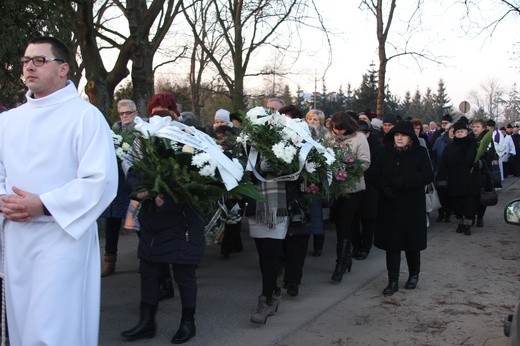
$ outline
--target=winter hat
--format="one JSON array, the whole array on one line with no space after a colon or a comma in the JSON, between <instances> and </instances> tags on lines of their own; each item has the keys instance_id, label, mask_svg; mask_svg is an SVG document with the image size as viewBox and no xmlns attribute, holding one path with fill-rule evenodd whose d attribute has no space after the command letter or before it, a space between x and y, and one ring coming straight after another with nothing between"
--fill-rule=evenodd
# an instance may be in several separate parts
<instances>
[{"instance_id":1,"label":"winter hat","mask_svg":"<svg viewBox=\"0 0 520 346\"><path fill-rule=\"evenodd\" d=\"M506 127L509 128L513 128L513 127L509 122Z\"/></svg>"},{"instance_id":2,"label":"winter hat","mask_svg":"<svg viewBox=\"0 0 520 346\"><path fill-rule=\"evenodd\" d=\"M219 120L225 122L227 126L233 127L233 124L230 119L230 112L227 110L224 109L220 109L216 111L215 115L214 120Z\"/></svg>"},{"instance_id":3,"label":"winter hat","mask_svg":"<svg viewBox=\"0 0 520 346\"><path fill-rule=\"evenodd\" d=\"M451 123L453 121L452 117L448 114L444 114L446 115L442 116L441 121L447 121Z\"/></svg>"},{"instance_id":4,"label":"winter hat","mask_svg":"<svg viewBox=\"0 0 520 346\"><path fill-rule=\"evenodd\" d=\"M396 125L398 123L396 115L393 114L383 115L383 123L390 123L394 125Z\"/></svg>"},{"instance_id":5,"label":"winter hat","mask_svg":"<svg viewBox=\"0 0 520 346\"><path fill-rule=\"evenodd\" d=\"M199 120L198 116L194 114L195 113L188 111L184 111L186 112L182 112L180 117L179 120L181 122L189 126L198 126L199 124Z\"/></svg>"},{"instance_id":6,"label":"winter hat","mask_svg":"<svg viewBox=\"0 0 520 346\"><path fill-rule=\"evenodd\" d=\"M382 128L383 124L382 120L376 117L371 120L371 124L374 129L379 130Z\"/></svg>"},{"instance_id":7,"label":"winter hat","mask_svg":"<svg viewBox=\"0 0 520 346\"><path fill-rule=\"evenodd\" d=\"M494 120L490 119L491 120L486 121L486 126L496 127L495 126L496 124Z\"/></svg>"},{"instance_id":8,"label":"winter hat","mask_svg":"<svg viewBox=\"0 0 520 346\"><path fill-rule=\"evenodd\" d=\"M458 130L465 129L463 130L468 130L467 125L465 122L458 120L453 126L454 132L456 132Z\"/></svg>"}]
</instances>

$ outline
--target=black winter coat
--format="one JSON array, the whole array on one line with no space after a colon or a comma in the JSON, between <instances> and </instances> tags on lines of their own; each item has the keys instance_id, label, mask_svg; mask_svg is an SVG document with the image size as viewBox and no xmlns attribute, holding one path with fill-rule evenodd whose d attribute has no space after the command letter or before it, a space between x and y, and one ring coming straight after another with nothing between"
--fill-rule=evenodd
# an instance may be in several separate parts
<instances>
[{"instance_id":1,"label":"black winter coat","mask_svg":"<svg viewBox=\"0 0 520 346\"><path fill-rule=\"evenodd\" d=\"M411 125L402 125L398 124L385 137L384 142L385 146L381 152L375 165L374 183L380 194L378 214L374 242L374 246L387 251L417 251L424 250L427 246L426 223L425 185L433 181L433 172L426 148L420 145ZM412 147L403 151L399 151L393 147L394 133L401 133L409 135L413 141Z\"/></svg>"},{"instance_id":2,"label":"black winter coat","mask_svg":"<svg viewBox=\"0 0 520 346\"><path fill-rule=\"evenodd\" d=\"M473 196L479 195L481 188L481 176L479 166L473 167L477 151L477 142L474 138L468 137L462 138L454 138L452 143L447 145L443 153L439 167L437 179L438 183L446 181L449 195L454 197Z\"/></svg>"},{"instance_id":3,"label":"black winter coat","mask_svg":"<svg viewBox=\"0 0 520 346\"><path fill-rule=\"evenodd\" d=\"M204 236L204 222L196 212L185 204L181 203L175 203L170 197L165 197L165 201L163 207L157 207L154 200L147 200L143 201L139 215L140 231L140 235L138 249L138 257L149 262L181 264L198 264L204 252L205 245Z\"/></svg>"},{"instance_id":4,"label":"black winter coat","mask_svg":"<svg viewBox=\"0 0 520 346\"><path fill-rule=\"evenodd\" d=\"M138 219L140 224L138 252L138 258L155 263L182 264L195 264L199 263L205 249L204 223L201 217L195 210L184 203L175 203L169 196L164 196L164 203L161 207L157 207L154 199L147 199L142 201ZM128 185L135 191L140 187L139 176L130 168L127 178Z\"/></svg>"}]
</instances>

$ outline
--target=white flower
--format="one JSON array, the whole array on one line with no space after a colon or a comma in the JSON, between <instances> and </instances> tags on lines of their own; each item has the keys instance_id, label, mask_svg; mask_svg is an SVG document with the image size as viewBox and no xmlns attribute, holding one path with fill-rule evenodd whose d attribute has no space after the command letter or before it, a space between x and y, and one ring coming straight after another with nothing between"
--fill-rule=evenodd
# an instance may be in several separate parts
<instances>
[{"instance_id":1,"label":"white flower","mask_svg":"<svg viewBox=\"0 0 520 346\"><path fill-rule=\"evenodd\" d=\"M209 155L209 154L203 152L203 153L198 154L193 156L191 164L196 167L200 168L207 164L210 160L211 159Z\"/></svg>"},{"instance_id":2,"label":"white flower","mask_svg":"<svg viewBox=\"0 0 520 346\"><path fill-rule=\"evenodd\" d=\"M167 116L163 117L155 115L150 118L148 122L146 122L139 117L136 117L134 121L136 123L135 128L137 130L141 133L144 138L148 138L150 136L154 136L158 131L164 127L169 125L172 121L171 117Z\"/></svg>"},{"instance_id":3,"label":"white flower","mask_svg":"<svg viewBox=\"0 0 520 346\"><path fill-rule=\"evenodd\" d=\"M170 144L172 149L175 151L181 150L182 147L181 146L179 143L180 142L174 141L172 140Z\"/></svg>"},{"instance_id":4,"label":"white flower","mask_svg":"<svg viewBox=\"0 0 520 346\"><path fill-rule=\"evenodd\" d=\"M123 158L125 154L122 148L120 147L119 147L114 151L116 152L116 156L120 159L124 159Z\"/></svg>"},{"instance_id":5,"label":"white flower","mask_svg":"<svg viewBox=\"0 0 520 346\"><path fill-rule=\"evenodd\" d=\"M184 145L182 148L182 152L186 153L190 153L193 154L195 152L195 148L191 146L187 145Z\"/></svg>"},{"instance_id":6,"label":"white flower","mask_svg":"<svg viewBox=\"0 0 520 346\"><path fill-rule=\"evenodd\" d=\"M285 146L282 142L273 145L272 150L274 155L281 160L289 164L292 162L297 150L294 146L289 145Z\"/></svg>"},{"instance_id":7,"label":"white flower","mask_svg":"<svg viewBox=\"0 0 520 346\"><path fill-rule=\"evenodd\" d=\"M202 176L214 177L215 175L215 171L217 166L216 162L212 159L210 159L206 165L199 170L199 174Z\"/></svg>"},{"instance_id":8,"label":"white flower","mask_svg":"<svg viewBox=\"0 0 520 346\"><path fill-rule=\"evenodd\" d=\"M307 172L311 173L315 172L317 167L316 163L312 162L306 162L305 164L305 168Z\"/></svg>"},{"instance_id":9,"label":"white flower","mask_svg":"<svg viewBox=\"0 0 520 346\"><path fill-rule=\"evenodd\" d=\"M297 147L299 147L303 146L303 138L301 136L297 135L295 135L295 136L291 138L292 143Z\"/></svg>"},{"instance_id":10,"label":"white flower","mask_svg":"<svg viewBox=\"0 0 520 346\"><path fill-rule=\"evenodd\" d=\"M258 106L249 110L246 114L247 117L253 122L255 122L258 118L259 117L263 117L268 115L266 111L263 107L259 106Z\"/></svg>"},{"instance_id":11,"label":"white flower","mask_svg":"<svg viewBox=\"0 0 520 346\"><path fill-rule=\"evenodd\" d=\"M128 152L132 149L131 148L130 144L129 144L125 142L124 142L121 147L124 152Z\"/></svg>"},{"instance_id":12,"label":"white flower","mask_svg":"<svg viewBox=\"0 0 520 346\"><path fill-rule=\"evenodd\" d=\"M116 133L112 131L113 144L114 143L116 145L120 145L123 139L123 137L121 135L117 134Z\"/></svg>"}]
</instances>

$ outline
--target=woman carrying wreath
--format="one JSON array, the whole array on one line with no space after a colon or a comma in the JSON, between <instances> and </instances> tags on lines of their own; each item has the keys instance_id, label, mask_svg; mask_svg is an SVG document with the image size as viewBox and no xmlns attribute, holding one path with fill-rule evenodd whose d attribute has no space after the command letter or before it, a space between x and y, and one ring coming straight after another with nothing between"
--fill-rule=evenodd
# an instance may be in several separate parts
<instances>
[{"instance_id":1,"label":"woman carrying wreath","mask_svg":"<svg viewBox=\"0 0 520 346\"><path fill-rule=\"evenodd\" d=\"M350 272L352 264L352 222L360 204L365 188L364 176L360 174L359 178L347 187L345 187L335 199L335 223L337 235L336 252L337 256L336 260L336 264L331 280L341 282L346 269ZM331 119L332 146L341 147L348 147L350 155L356 160L360 162L363 171L367 170L370 165L370 151L368 142L366 136L360 131L356 120L344 112L338 112L333 115ZM341 178L336 174L333 184ZM340 161L344 158L339 158Z\"/></svg>"},{"instance_id":2,"label":"woman carrying wreath","mask_svg":"<svg viewBox=\"0 0 520 346\"><path fill-rule=\"evenodd\" d=\"M195 270L203 255L205 246L204 231L205 224L198 211L191 205L185 202L175 202L170 196L161 194L154 195L146 189L142 188L142 177L131 167L126 178L133 191L137 191L135 198L141 201L141 206L138 218L140 225L140 234L138 248L138 257L140 261L139 273L141 279L140 318L136 326L121 333L122 337L127 340L135 340L154 337L156 330L155 317L160 297L160 286L164 278L164 267L171 265L173 270L173 276L178 286L182 305L182 314L179 328L170 341L174 344L186 343L195 335L196 329L194 320L197 298L197 288ZM161 146L158 151L168 150L164 147L164 142L158 141L156 145ZM137 153L140 145L137 145Z\"/></svg>"}]
</instances>

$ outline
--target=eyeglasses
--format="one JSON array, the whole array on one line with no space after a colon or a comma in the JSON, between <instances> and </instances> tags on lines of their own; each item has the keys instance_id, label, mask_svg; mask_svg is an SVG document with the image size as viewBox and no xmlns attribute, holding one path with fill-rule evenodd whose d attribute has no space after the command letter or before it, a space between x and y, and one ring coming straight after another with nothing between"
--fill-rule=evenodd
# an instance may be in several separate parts
<instances>
[{"instance_id":1,"label":"eyeglasses","mask_svg":"<svg viewBox=\"0 0 520 346\"><path fill-rule=\"evenodd\" d=\"M135 111L134 109L134 111L130 111L118 112L119 116L125 116L125 115L127 116L132 114L137 111Z\"/></svg>"},{"instance_id":2,"label":"eyeglasses","mask_svg":"<svg viewBox=\"0 0 520 346\"><path fill-rule=\"evenodd\" d=\"M65 63L65 60L52 57L38 56L34 57L24 57L20 58L20 62L25 66L26 65L31 61L33 62L34 66L39 67L43 66L46 62L58 61L64 63Z\"/></svg>"}]
</instances>

